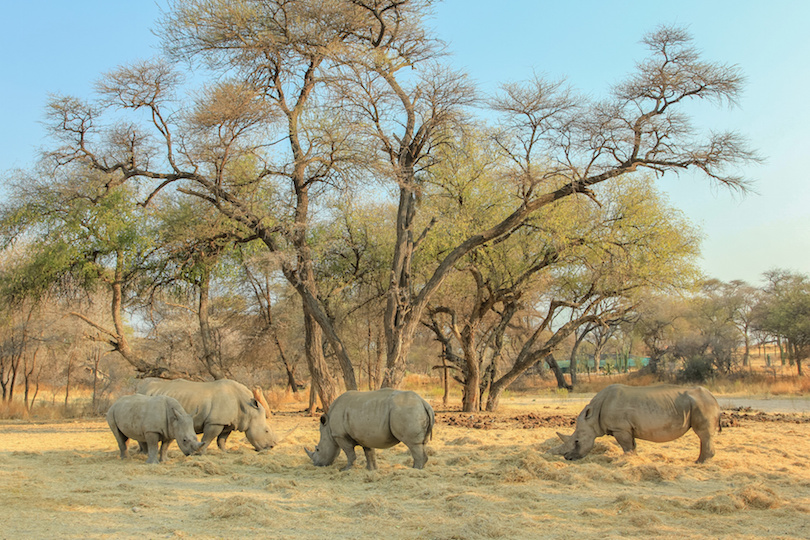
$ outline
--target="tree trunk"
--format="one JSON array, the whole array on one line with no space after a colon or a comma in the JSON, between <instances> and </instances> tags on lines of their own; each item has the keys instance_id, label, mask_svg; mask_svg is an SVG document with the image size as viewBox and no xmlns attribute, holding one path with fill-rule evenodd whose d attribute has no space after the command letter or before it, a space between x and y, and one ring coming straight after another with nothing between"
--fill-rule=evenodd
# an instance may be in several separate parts
<instances>
[{"instance_id":1,"label":"tree trunk","mask_svg":"<svg viewBox=\"0 0 810 540\"><path fill-rule=\"evenodd\" d=\"M413 171L406 169L403 174L396 220L396 237L387 294L384 318L384 326L386 342L386 371L381 386L396 388L401 384L405 374L407 357L411 347L416 326L413 318L412 299L411 262L414 248L413 223L415 212L415 197L413 185ZM417 323L421 316L416 318Z\"/></svg>"},{"instance_id":2,"label":"tree trunk","mask_svg":"<svg viewBox=\"0 0 810 540\"><path fill-rule=\"evenodd\" d=\"M443 394L442 403L445 408L449 405L449 377L446 353L446 346L442 344L443 349L442 360L442 366L441 373L442 371Z\"/></svg>"},{"instance_id":3,"label":"tree trunk","mask_svg":"<svg viewBox=\"0 0 810 540\"><path fill-rule=\"evenodd\" d=\"M571 382L571 386L574 387L578 384L577 377L577 355L579 347L587 334L584 330L581 334L577 335L572 349L570 357L569 370L569 374Z\"/></svg>"},{"instance_id":4,"label":"tree trunk","mask_svg":"<svg viewBox=\"0 0 810 540\"><path fill-rule=\"evenodd\" d=\"M209 374L216 380L223 379L227 377L222 368L221 359L218 348L215 341L209 315L210 307L209 301L211 276L210 269L207 265L202 265L202 273L200 277L199 288L198 318L203 352L202 362Z\"/></svg>"},{"instance_id":5,"label":"tree trunk","mask_svg":"<svg viewBox=\"0 0 810 540\"><path fill-rule=\"evenodd\" d=\"M557 382L557 387L561 389L565 389L569 391L573 390L573 385L569 384L565 381L564 375L556 360L552 354L548 354L545 359L546 363L555 375Z\"/></svg>"},{"instance_id":6,"label":"tree trunk","mask_svg":"<svg viewBox=\"0 0 810 540\"><path fill-rule=\"evenodd\" d=\"M325 413L331 404L338 395L338 390L336 382L331 375L325 360L323 353L323 346L321 330L319 326L311 316L307 312L305 307L304 315L305 337L305 346L307 362L312 378L312 385L316 390L324 409Z\"/></svg>"},{"instance_id":7,"label":"tree trunk","mask_svg":"<svg viewBox=\"0 0 810 540\"><path fill-rule=\"evenodd\" d=\"M601 359L602 351L604 347L605 343L600 341L596 343L594 351L594 368L597 375L601 369Z\"/></svg>"},{"instance_id":8,"label":"tree trunk","mask_svg":"<svg viewBox=\"0 0 810 540\"><path fill-rule=\"evenodd\" d=\"M480 364L476 351L464 346L464 354L466 366L465 379L465 383L463 389L462 412L477 412L480 408L480 403L479 399L480 393Z\"/></svg>"},{"instance_id":9,"label":"tree trunk","mask_svg":"<svg viewBox=\"0 0 810 540\"><path fill-rule=\"evenodd\" d=\"M68 412L69 394L70 390L71 376L73 364L73 359L71 354L68 359L68 363L66 369L66 379L65 392L64 409L66 413Z\"/></svg>"},{"instance_id":10,"label":"tree trunk","mask_svg":"<svg viewBox=\"0 0 810 540\"><path fill-rule=\"evenodd\" d=\"M789 344L791 351L791 356L795 361L797 368L797 374L800 378L803 374L802 369L802 360L801 356L799 352L799 347L795 343L791 342Z\"/></svg>"}]
</instances>

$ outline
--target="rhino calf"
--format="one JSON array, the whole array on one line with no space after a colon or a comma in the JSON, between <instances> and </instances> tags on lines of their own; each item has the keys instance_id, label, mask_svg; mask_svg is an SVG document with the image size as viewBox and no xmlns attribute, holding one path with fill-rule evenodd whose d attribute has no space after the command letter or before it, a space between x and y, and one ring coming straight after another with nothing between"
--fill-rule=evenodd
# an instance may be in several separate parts
<instances>
[{"instance_id":1,"label":"rhino calf","mask_svg":"<svg viewBox=\"0 0 810 540\"><path fill-rule=\"evenodd\" d=\"M120 398L111 406L107 413L106 418L119 446L121 459L127 458L127 440L132 439L138 442L148 455L147 463L157 463L165 460L169 445L175 439L183 454L188 455L198 452L202 444L197 441L192 418L175 399L165 396L128 395ZM158 457L158 443L160 443L160 449Z\"/></svg>"},{"instance_id":2,"label":"rhino calf","mask_svg":"<svg viewBox=\"0 0 810 540\"><path fill-rule=\"evenodd\" d=\"M635 453L635 438L657 442L669 442L682 436L691 428L700 439L700 452L697 462L701 463L714 456L713 436L720 431L720 407L712 394L703 387L686 388L670 385L639 387L613 384L600 391L580 413L577 419L574 433L570 437L557 433L564 443L552 450L552 454L562 455L568 460L580 459L589 453L593 447L595 438L612 434L625 453Z\"/></svg>"},{"instance_id":3,"label":"rhino calf","mask_svg":"<svg viewBox=\"0 0 810 540\"><path fill-rule=\"evenodd\" d=\"M320 440L314 451L305 450L315 466L327 466L332 464L342 449L347 457L349 463L341 470L348 470L353 466L356 456L354 448L359 445L363 448L366 458L368 471L377 469L375 449L389 448L401 442L407 446L413 458L413 467L419 469L423 468L428 459L425 444L431 437L435 421L433 408L415 392L390 389L383 389L369 392L349 391L339 396L332 404L327 413L320 417Z\"/></svg>"}]
</instances>

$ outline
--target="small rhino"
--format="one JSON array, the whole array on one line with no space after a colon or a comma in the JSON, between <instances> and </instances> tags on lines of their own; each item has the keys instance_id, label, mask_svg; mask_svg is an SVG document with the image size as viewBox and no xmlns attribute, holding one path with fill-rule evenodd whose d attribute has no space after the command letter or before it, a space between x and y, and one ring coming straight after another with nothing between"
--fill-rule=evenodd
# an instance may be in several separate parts
<instances>
[{"instance_id":1,"label":"small rhino","mask_svg":"<svg viewBox=\"0 0 810 540\"><path fill-rule=\"evenodd\" d=\"M589 453L593 447L595 438L611 434L626 453L634 453L636 448L635 438L657 442L667 442L677 439L692 429L700 439L700 453L696 463L701 463L715 456L713 437L721 430L720 423L721 410L714 396L703 387L685 388L673 385L635 386L613 384L598 392L578 416L574 433L570 437L557 433L564 443L551 450L551 454L562 455L568 460L580 459Z\"/></svg>"},{"instance_id":2,"label":"small rhino","mask_svg":"<svg viewBox=\"0 0 810 540\"><path fill-rule=\"evenodd\" d=\"M192 417L187 413L176 399L166 396L148 396L135 394L121 397L108 410L106 418L119 446L121 459L127 458L127 440L132 439L139 442L141 449L145 449L148 456L147 463L157 463L165 461L169 445L174 439L185 456L196 453L202 448L202 443L198 442L194 429ZM158 455L158 442L161 442L159 456Z\"/></svg>"},{"instance_id":3,"label":"small rhino","mask_svg":"<svg viewBox=\"0 0 810 540\"><path fill-rule=\"evenodd\" d=\"M314 451L304 448L315 466L327 466L332 464L342 448L349 462L342 470L351 469L356 458L354 446L362 446L366 457L368 471L377 469L375 449L389 448L401 442L408 447L413 458L413 467L419 469L423 468L428 459L425 444L431 437L435 421L433 408L422 398L412 391L402 391L388 388L370 392L348 391L340 395L332 404L327 413L320 417L320 440Z\"/></svg>"}]
</instances>

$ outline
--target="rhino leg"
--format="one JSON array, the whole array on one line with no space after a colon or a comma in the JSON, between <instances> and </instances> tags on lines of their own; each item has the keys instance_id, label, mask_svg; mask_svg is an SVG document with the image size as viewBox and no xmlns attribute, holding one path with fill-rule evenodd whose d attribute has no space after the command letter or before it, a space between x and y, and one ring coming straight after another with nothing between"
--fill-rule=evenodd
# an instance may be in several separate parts
<instances>
[{"instance_id":1,"label":"rhino leg","mask_svg":"<svg viewBox=\"0 0 810 540\"><path fill-rule=\"evenodd\" d=\"M377 466L375 450L373 448L369 448L363 447L366 459L367 465L367 469L371 471L371 470L375 470L378 468Z\"/></svg>"},{"instance_id":2,"label":"rhino leg","mask_svg":"<svg viewBox=\"0 0 810 540\"><path fill-rule=\"evenodd\" d=\"M202 444L198 453L202 454L211 442L219 436L224 428L224 426L215 424L205 424L203 431L203 436L201 440ZM220 446L221 450L223 448Z\"/></svg>"},{"instance_id":3,"label":"rhino leg","mask_svg":"<svg viewBox=\"0 0 810 540\"><path fill-rule=\"evenodd\" d=\"M712 458L715 454L713 439L716 430L706 427L705 428L693 429L700 439L700 453L696 463L702 463Z\"/></svg>"},{"instance_id":4,"label":"rhino leg","mask_svg":"<svg viewBox=\"0 0 810 540\"><path fill-rule=\"evenodd\" d=\"M217 440L217 445L220 450L224 452L226 451L226 442L231 432L232 431L223 429L223 431L218 435Z\"/></svg>"},{"instance_id":5,"label":"rhino leg","mask_svg":"<svg viewBox=\"0 0 810 540\"><path fill-rule=\"evenodd\" d=\"M158 454L158 446L160 442L160 438L158 434L154 432L148 432L145 436L146 440L146 444L148 451L148 458L146 463L155 464L159 463Z\"/></svg>"},{"instance_id":6,"label":"rhino leg","mask_svg":"<svg viewBox=\"0 0 810 540\"><path fill-rule=\"evenodd\" d=\"M170 440L165 440L161 441L160 451L159 456L159 462L163 462L166 460L168 449L173 439L168 439Z\"/></svg>"},{"instance_id":7,"label":"rhino leg","mask_svg":"<svg viewBox=\"0 0 810 540\"><path fill-rule=\"evenodd\" d=\"M348 441L344 439L340 438L335 440L338 445L343 451L346 455L347 459L347 465L340 470L344 471L348 470L352 468L356 459L355 445L353 441Z\"/></svg>"},{"instance_id":8,"label":"rhino leg","mask_svg":"<svg viewBox=\"0 0 810 540\"><path fill-rule=\"evenodd\" d=\"M625 453L634 454L636 450L636 444L634 436L629 432L622 431L620 432L615 432L612 434Z\"/></svg>"},{"instance_id":9,"label":"rhino leg","mask_svg":"<svg viewBox=\"0 0 810 540\"><path fill-rule=\"evenodd\" d=\"M142 441L138 441L139 451L140 454L147 454L148 452L146 444Z\"/></svg>"},{"instance_id":10,"label":"rhino leg","mask_svg":"<svg viewBox=\"0 0 810 540\"><path fill-rule=\"evenodd\" d=\"M414 444L412 445L407 445L413 458L413 468L418 469L423 469L428 459L426 448L424 444Z\"/></svg>"},{"instance_id":11,"label":"rhino leg","mask_svg":"<svg viewBox=\"0 0 810 540\"><path fill-rule=\"evenodd\" d=\"M692 410L691 427L700 439L700 453L696 463L702 463L711 458L715 455L713 440L714 435L719 431L719 414L708 418L699 410Z\"/></svg>"},{"instance_id":12,"label":"rhino leg","mask_svg":"<svg viewBox=\"0 0 810 540\"><path fill-rule=\"evenodd\" d=\"M116 426L112 431L119 447L120 459L127 459L127 443L128 439Z\"/></svg>"}]
</instances>

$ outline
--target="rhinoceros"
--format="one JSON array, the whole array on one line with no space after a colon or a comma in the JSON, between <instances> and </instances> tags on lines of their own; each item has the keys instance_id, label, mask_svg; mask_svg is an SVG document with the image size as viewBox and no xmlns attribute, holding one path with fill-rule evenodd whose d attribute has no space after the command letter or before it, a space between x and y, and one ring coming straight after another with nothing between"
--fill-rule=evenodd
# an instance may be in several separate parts
<instances>
[{"instance_id":1,"label":"rhinoceros","mask_svg":"<svg viewBox=\"0 0 810 540\"><path fill-rule=\"evenodd\" d=\"M413 467L419 469L423 468L428 459L425 445L431 437L435 421L433 408L415 392L390 389L383 389L375 391L348 391L340 395L320 419L320 440L314 451L305 450L315 466L327 466L332 464L342 449L347 457L348 463L342 470L350 470L356 458L354 446L362 446L365 453L368 471L377 469L375 449L389 448L401 442L407 446L413 458Z\"/></svg>"},{"instance_id":2,"label":"rhinoceros","mask_svg":"<svg viewBox=\"0 0 810 540\"><path fill-rule=\"evenodd\" d=\"M107 421L118 443L121 459L127 458L127 440L132 439L138 442L148 455L147 463L157 463L165 461L168 448L174 439L183 453L189 455L198 452L202 444L198 441L193 428L193 420L176 399L166 396L127 395L120 398L111 406L106 415ZM158 457L158 443L160 443L160 451Z\"/></svg>"},{"instance_id":3,"label":"rhinoceros","mask_svg":"<svg viewBox=\"0 0 810 540\"><path fill-rule=\"evenodd\" d=\"M625 453L634 453L636 447L635 438L657 442L667 442L679 438L692 428L700 440L700 452L697 462L701 463L714 456L713 436L721 430L720 421L721 410L714 396L703 387L686 388L673 385L663 385L640 387L613 384L600 391L580 413L577 419L575 431L570 437L557 433L564 443L552 450L552 454L562 455L568 460L580 459L589 453L593 447L595 438L612 434Z\"/></svg>"},{"instance_id":4,"label":"rhinoceros","mask_svg":"<svg viewBox=\"0 0 810 540\"><path fill-rule=\"evenodd\" d=\"M224 452L227 439L233 430L244 432L248 440L257 451L272 448L281 441L268 425L265 408L260 405L247 387L233 380L223 379L210 382L195 382L182 379L167 380L156 378L145 378L137 387L137 393L149 395L166 395L177 399L193 418L195 433L202 433L202 453L216 437L218 447Z\"/></svg>"}]
</instances>

